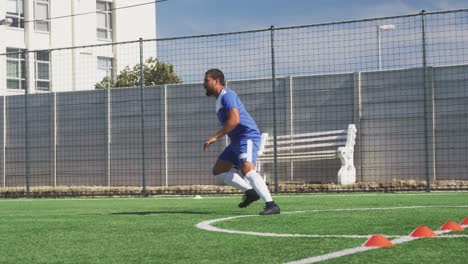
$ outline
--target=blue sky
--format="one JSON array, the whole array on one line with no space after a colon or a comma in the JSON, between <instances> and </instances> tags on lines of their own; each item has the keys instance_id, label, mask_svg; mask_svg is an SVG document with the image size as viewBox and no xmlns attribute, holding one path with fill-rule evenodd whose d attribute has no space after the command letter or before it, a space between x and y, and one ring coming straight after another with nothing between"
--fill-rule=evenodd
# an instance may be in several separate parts
<instances>
[{"instance_id":1,"label":"blue sky","mask_svg":"<svg viewBox=\"0 0 468 264\"><path fill-rule=\"evenodd\" d=\"M468 0L415 0L411 1L401 0L388 1L376 0L238 0L168 0L157 5L157 35L159 39L174 37L270 28L271 24L277 27L314 24L411 14L418 14L423 9L428 12L468 8ZM275 49L275 69L277 76L322 74L397 69L421 67L423 62L421 24L421 16L403 17L315 27L296 28L285 30L276 30L274 35ZM157 42L158 59L173 64L177 73L181 76L185 83L200 82L200 74L210 68L221 68L233 80L271 77L271 32L264 31L246 34L221 35L202 38L163 40ZM431 66L462 64L468 63L468 12L458 12L446 14L426 16L426 31L427 63ZM395 25L395 30L380 31L380 49L376 29L377 25Z\"/></svg>"},{"instance_id":2,"label":"blue sky","mask_svg":"<svg viewBox=\"0 0 468 264\"><path fill-rule=\"evenodd\" d=\"M329 22L398 15L418 13L423 9L429 12L443 10L468 8L468 0L395 0L391 1L375 0L169 0L157 4L157 37L160 38L246 30L264 28L274 25L276 27Z\"/></svg>"}]
</instances>

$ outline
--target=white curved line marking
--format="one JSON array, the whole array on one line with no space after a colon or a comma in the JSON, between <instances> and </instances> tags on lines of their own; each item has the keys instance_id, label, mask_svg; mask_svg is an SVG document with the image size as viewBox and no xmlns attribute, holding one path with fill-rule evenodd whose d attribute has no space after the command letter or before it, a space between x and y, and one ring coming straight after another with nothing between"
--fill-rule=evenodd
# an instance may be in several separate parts
<instances>
[{"instance_id":1,"label":"white curved line marking","mask_svg":"<svg viewBox=\"0 0 468 264\"><path fill-rule=\"evenodd\" d=\"M356 254L357 253L366 251L381 248L379 247L370 247L358 246L360 247L351 248L339 251L317 256L312 257L300 260L289 262L285 264L307 264L320 262L326 260L332 259L348 255ZM468 238L468 235L441 235L452 231L443 231L437 230L439 231L434 231L438 236L434 238ZM394 244L399 244L408 242L419 239L421 239L417 237L403 236L398 238L391 241ZM467 228L468 225L462 225L463 228Z\"/></svg>"},{"instance_id":2,"label":"white curved line marking","mask_svg":"<svg viewBox=\"0 0 468 264\"><path fill-rule=\"evenodd\" d=\"M200 229L209 231L226 233L235 234L249 235L271 237L300 237L323 238L369 238L371 235L329 235L307 234L284 234L280 233L258 232L246 231L223 229L211 225L218 222L220 222L240 218L252 217L256 217L260 215L241 215L243 216L238 216L223 218L216 219L204 221L197 224L196 227ZM305 213L305 211L297 211L295 212L288 212L284 214ZM400 237L398 236L386 236L389 237Z\"/></svg>"},{"instance_id":3,"label":"white curved line marking","mask_svg":"<svg viewBox=\"0 0 468 264\"><path fill-rule=\"evenodd\" d=\"M218 222L220 222L239 218L252 217L257 217L260 215L243 215L237 216L208 220L199 223L195 226L200 229L215 232L219 232L233 234L252 235L256 236L273 237L299 237L322 238L370 238L371 235L338 235L334 234L330 235L308 234L287 234L264 232L259 232L245 231L225 229L213 226L211 225ZM356 211L379 210L389 210L406 209L429 208L468 208L468 206L408 206L404 207L393 207L371 208L353 208L331 209L316 210L304 211L297 211L282 213L285 214L293 214L311 212L315 213L318 212L346 211ZM386 237L391 238L398 238L403 237L398 235L385 235Z\"/></svg>"},{"instance_id":4,"label":"white curved line marking","mask_svg":"<svg viewBox=\"0 0 468 264\"><path fill-rule=\"evenodd\" d=\"M258 215L242 215L240 216L228 217L209 220L198 223L196 227L203 230L226 233L261 236L276 237L300 237L323 238L370 238L371 235L329 235L307 234L285 234L244 231L224 229L212 226L215 223L240 218L260 216ZM380 248L381 247L370 247L358 246L360 247L351 248L326 254L286 263L287 264L309 264L353 254ZM342 211L354 211L377 210L415 209L420 208L468 208L468 206L444 206L441 205L437 206L416 206L394 207L370 208L356 208L334 209L314 210L306 211L308 212L319 212ZM414 237L406 236L394 236L384 235L389 238L393 237L392 243L397 244L404 243L419 239ZM468 238L468 235L442 235L452 231L441 231L439 230L434 232L438 235L436 238ZM295 211L293 212L287 212L283 214L307 213L304 211ZM463 228L468 228L468 225L462 225Z\"/></svg>"},{"instance_id":5,"label":"white curved line marking","mask_svg":"<svg viewBox=\"0 0 468 264\"><path fill-rule=\"evenodd\" d=\"M443 236L438 236L434 238L468 238L468 235L441 235ZM461 227L464 227L465 229L468 228L468 225L464 226Z\"/></svg>"}]
</instances>

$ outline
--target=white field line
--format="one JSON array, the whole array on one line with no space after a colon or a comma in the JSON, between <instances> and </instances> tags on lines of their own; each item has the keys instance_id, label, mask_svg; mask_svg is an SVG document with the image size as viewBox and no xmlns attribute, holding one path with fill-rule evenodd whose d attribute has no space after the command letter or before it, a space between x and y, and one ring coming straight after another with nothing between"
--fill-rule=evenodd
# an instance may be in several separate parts
<instances>
[{"instance_id":1,"label":"white field line","mask_svg":"<svg viewBox=\"0 0 468 264\"><path fill-rule=\"evenodd\" d=\"M425 206L410 206L390 207L380 207L360 208L351 208L331 209L327 209L309 210L306 212L322 212L341 211L359 211L380 210L389 210L410 209L431 208L468 208L468 205L456 206L433 205L427 205Z\"/></svg>"},{"instance_id":2,"label":"white field line","mask_svg":"<svg viewBox=\"0 0 468 264\"><path fill-rule=\"evenodd\" d=\"M315 263L336 258L349 255L380 248L381 247L372 247L358 246L360 247L351 248L322 255L312 257L300 260L289 262L285 264L306 264ZM452 231L442 231L438 230L433 232L437 234L437 238L468 238L468 235L441 235ZM399 244L408 242L416 240L421 238L415 237L407 236L403 236L390 241L394 244ZM461 225L465 228L468 227L468 225Z\"/></svg>"},{"instance_id":3,"label":"white field line","mask_svg":"<svg viewBox=\"0 0 468 264\"><path fill-rule=\"evenodd\" d=\"M441 235L443 236L438 236L434 238L468 238L468 235Z\"/></svg>"},{"instance_id":4,"label":"white field line","mask_svg":"<svg viewBox=\"0 0 468 264\"><path fill-rule=\"evenodd\" d=\"M421 196L440 195L445 196L460 195L467 194L467 191L457 191L451 192L435 191L428 193L424 192L414 193L407 193L403 192L399 193L355 193L357 194L349 193L336 194L322 193L300 194L283 194L285 195L279 194L274 197L283 198L306 197L320 198L333 197L364 197L395 196Z\"/></svg>"},{"instance_id":5,"label":"white field line","mask_svg":"<svg viewBox=\"0 0 468 264\"><path fill-rule=\"evenodd\" d=\"M219 222L240 218L253 217L257 217L260 215L242 215L240 216L235 216L231 217L214 219L201 222L196 225L197 228L204 230L215 232L219 232L233 234L252 235L256 236L279 237L300 237L323 238L368 238L372 235L338 235L334 234L330 235L306 234L284 234L280 233L260 232L245 231L226 229L221 228L213 226L212 224ZM293 214L310 212L314 213L321 212L346 211L357 211L380 210L392 210L407 209L430 208L468 208L468 206L406 206L402 207L360 208L353 208L333 209L315 210L301 211L287 212L283 214ZM402 236L397 235L385 235L386 237L393 238L398 238Z\"/></svg>"},{"instance_id":6,"label":"white field line","mask_svg":"<svg viewBox=\"0 0 468 264\"><path fill-rule=\"evenodd\" d=\"M307 234L284 234L264 232L256 232L233 230L219 228L211 225L215 223L240 218L253 217L257 217L260 215L242 215L231 217L221 218L204 221L197 224L196 227L203 230L233 234L275 237L299 237L322 238L369 238L373 235L329 235ZM381 247L372 247L358 246L360 247L351 248L326 254L286 263L289 264L304 264L313 263L336 258L370 250L376 249ZM333 209L319 210L301 211L287 212L283 214L293 214L311 212L349 211L380 210L412 209L421 208L468 208L468 206L406 206L404 207L393 207L371 208L355 208ZM406 243L421 238L417 238L409 236L384 235L389 238L396 238L391 242L394 244ZM451 231L441 231L439 230L434 232L436 233L438 238L468 238L468 235L442 235ZM462 225L463 228L467 228L468 225Z\"/></svg>"},{"instance_id":7,"label":"white field line","mask_svg":"<svg viewBox=\"0 0 468 264\"><path fill-rule=\"evenodd\" d=\"M300 237L321 238L369 238L369 235L329 235L307 234L288 234L280 233L258 232L246 231L223 229L211 225L218 222L220 222L240 218L252 217L256 217L259 215L243 215L241 216L237 216L224 218L220 218L211 220L204 221L197 224L196 227L200 229L215 232L219 232L233 234L251 235L255 236L276 237ZM294 212L287 212L283 214L290 214L305 213L305 211L296 211ZM394 236L390 235L389 237L400 237L398 236Z\"/></svg>"}]
</instances>

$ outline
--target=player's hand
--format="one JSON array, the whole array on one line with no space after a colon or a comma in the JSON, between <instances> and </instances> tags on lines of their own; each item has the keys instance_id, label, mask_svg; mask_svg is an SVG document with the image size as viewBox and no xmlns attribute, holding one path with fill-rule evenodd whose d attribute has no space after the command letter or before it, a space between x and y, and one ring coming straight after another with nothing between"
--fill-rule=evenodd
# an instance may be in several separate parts
<instances>
[{"instance_id":1,"label":"player's hand","mask_svg":"<svg viewBox=\"0 0 468 264\"><path fill-rule=\"evenodd\" d=\"M216 138L212 137L210 138L205 142L204 147L204 151L207 151L208 147L217 140Z\"/></svg>"}]
</instances>

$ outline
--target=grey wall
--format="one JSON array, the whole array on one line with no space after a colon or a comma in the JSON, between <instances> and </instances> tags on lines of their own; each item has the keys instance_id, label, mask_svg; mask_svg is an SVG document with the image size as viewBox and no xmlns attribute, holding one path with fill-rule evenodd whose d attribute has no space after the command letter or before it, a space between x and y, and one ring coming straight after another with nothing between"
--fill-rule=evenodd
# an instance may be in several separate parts
<instances>
[{"instance_id":1,"label":"grey wall","mask_svg":"<svg viewBox=\"0 0 468 264\"><path fill-rule=\"evenodd\" d=\"M167 133L168 149L168 184L172 185L214 184L215 180L211 173L211 169L216 159L217 155L221 152L225 145L223 139L211 146L208 152L203 152L203 145L206 139L213 134L219 129L215 112L215 102L214 98L209 98L204 95L204 90L201 84L196 84L192 85L167 86L167 125L168 129Z\"/></svg>"},{"instance_id":2,"label":"grey wall","mask_svg":"<svg viewBox=\"0 0 468 264\"><path fill-rule=\"evenodd\" d=\"M106 185L106 151L107 147L106 140L106 106L107 96L106 91L85 91L87 92L67 93L58 93L56 105L57 139L57 185L78 185L82 184L91 185Z\"/></svg>"},{"instance_id":3,"label":"grey wall","mask_svg":"<svg viewBox=\"0 0 468 264\"><path fill-rule=\"evenodd\" d=\"M424 83L423 72L420 68L411 70L365 73L361 73L362 116L358 130L362 157L361 176L362 181L381 181L388 182L395 179L425 179L426 154L425 145L425 127L424 98Z\"/></svg>"},{"instance_id":4,"label":"grey wall","mask_svg":"<svg viewBox=\"0 0 468 264\"><path fill-rule=\"evenodd\" d=\"M468 66L453 66L433 69L433 82L435 109L435 154L436 172L433 178L440 180L455 179L467 179L468 163L467 153L468 147Z\"/></svg>"},{"instance_id":5,"label":"grey wall","mask_svg":"<svg viewBox=\"0 0 468 264\"><path fill-rule=\"evenodd\" d=\"M448 67L404 70L277 78L275 91L277 135L344 129L351 123L356 123L358 130L355 158L359 181L388 182L394 180L424 180L428 175L433 179L467 179L468 124L468 66ZM74 185L123 186L141 186L143 171L140 89L120 89L28 95L28 125L30 180L32 186ZM207 152L203 152L203 142L220 128L215 113L215 99L206 97L201 84L182 84L144 88L144 144L147 185L189 185L218 183L211 174L212 166L228 142L224 139L218 141ZM26 182L26 145L24 96L7 96L0 100L0 125L2 133L0 141L5 150L0 151L1 183L7 186L24 186ZM236 91L262 131L273 135L273 89L271 80L230 81L227 86ZM339 159L322 161L286 163L279 165L279 181L321 183L336 182L336 175L340 165ZM273 177L273 167L269 165L264 167L268 177Z\"/></svg>"},{"instance_id":6,"label":"grey wall","mask_svg":"<svg viewBox=\"0 0 468 264\"><path fill-rule=\"evenodd\" d=\"M354 101L354 74L335 74L326 76L311 76L292 78L294 120L293 125L295 133L302 133L315 132L329 130L336 130L347 129L348 125L353 123L354 111L353 107ZM337 159L333 160L327 160L307 162L297 162L293 164L294 172L292 180L305 180L306 182L321 183L336 182L338 169L340 168L340 161Z\"/></svg>"}]
</instances>

